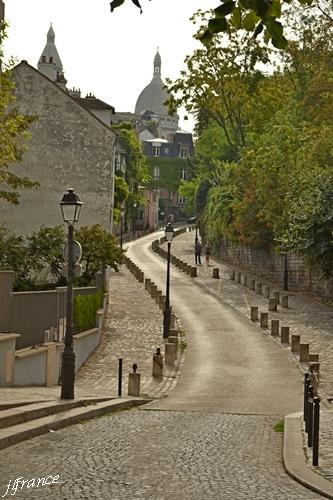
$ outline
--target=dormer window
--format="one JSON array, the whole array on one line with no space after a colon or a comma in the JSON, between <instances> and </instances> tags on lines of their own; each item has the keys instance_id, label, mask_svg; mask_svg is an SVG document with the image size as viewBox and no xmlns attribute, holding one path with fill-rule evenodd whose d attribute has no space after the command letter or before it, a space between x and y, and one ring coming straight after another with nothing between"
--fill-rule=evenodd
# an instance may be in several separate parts
<instances>
[{"instance_id":1,"label":"dormer window","mask_svg":"<svg viewBox=\"0 0 333 500\"><path fill-rule=\"evenodd\" d=\"M46 63L46 56L42 56L42 63Z\"/></svg>"},{"instance_id":2,"label":"dormer window","mask_svg":"<svg viewBox=\"0 0 333 500\"><path fill-rule=\"evenodd\" d=\"M159 73L159 68L157 65L155 68L155 73Z\"/></svg>"},{"instance_id":3,"label":"dormer window","mask_svg":"<svg viewBox=\"0 0 333 500\"><path fill-rule=\"evenodd\" d=\"M189 148L187 147L181 147L180 150L180 157L183 159L187 159L189 155Z\"/></svg>"},{"instance_id":4,"label":"dormer window","mask_svg":"<svg viewBox=\"0 0 333 500\"><path fill-rule=\"evenodd\" d=\"M49 61L51 63L53 63L53 58L54 57L50 56Z\"/></svg>"},{"instance_id":5,"label":"dormer window","mask_svg":"<svg viewBox=\"0 0 333 500\"><path fill-rule=\"evenodd\" d=\"M153 148L153 156L155 157L159 157L160 155L160 146L158 146L154 145Z\"/></svg>"}]
</instances>

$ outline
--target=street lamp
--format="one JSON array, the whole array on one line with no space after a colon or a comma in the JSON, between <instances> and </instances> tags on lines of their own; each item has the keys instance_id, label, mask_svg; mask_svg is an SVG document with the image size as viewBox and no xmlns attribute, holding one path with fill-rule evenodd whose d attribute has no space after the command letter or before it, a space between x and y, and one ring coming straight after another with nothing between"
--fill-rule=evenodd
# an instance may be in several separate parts
<instances>
[{"instance_id":1,"label":"street lamp","mask_svg":"<svg viewBox=\"0 0 333 500\"><path fill-rule=\"evenodd\" d=\"M174 234L174 230L172 224L168 223L165 230L165 235L168 246L167 259L167 273L166 288L166 292L165 307L163 313L163 338L169 338L170 328L171 317L170 302L170 257L171 244Z\"/></svg>"},{"instance_id":2,"label":"street lamp","mask_svg":"<svg viewBox=\"0 0 333 500\"><path fill-rule=\"evenodd\" d=\"M133 227L134 239L136 236L136 229L137 213L136 209L137 207L137 203L135 200L133 203L134 214L133 212Z\"/></svg>"},{"instance_id":3,"label":"street lamp","mask_svg":"<svg viewBox=\"0 0 333 500\"><path fill-rule=\"evenodd\" d=\"M123 248L123 237L124 221L125 209L123 206L121 209L121 217L120 240L120 247Z\"/></svg>"},{"instance_id":4,"label":"street lamp","mask_svg":"<svg viewBox=\"0 0 333 500\"><path fill-rule=\"evenodd\" d=\"M78 221L82 205L80 198L72 189L68 189L68 192L63 195L60 205L64 221L68 226L68 251L67 274L67 295L66 318L66 329L64 342L65 346L62 355L61 382L61 399L74 399L75 362L75 354L73 350L73 289L72 282L74 266L73 251L73 242L74 224Z\"/></svg>"}]
</instances>

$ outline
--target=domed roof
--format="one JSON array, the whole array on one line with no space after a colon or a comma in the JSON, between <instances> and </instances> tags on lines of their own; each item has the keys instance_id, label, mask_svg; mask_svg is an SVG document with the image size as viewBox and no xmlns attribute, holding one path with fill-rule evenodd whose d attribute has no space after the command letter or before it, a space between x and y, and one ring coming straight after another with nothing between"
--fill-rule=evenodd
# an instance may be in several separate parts
<instances>
[{"instance_id":1,"label":"domed roof","mask_svg":"<svg viewBox=\"0 0 333 500\"><path fill-rule=\"evenodd\" d=\"M136 103L135 110L135 114L141 115L145 111L150 110L159 115L168 115L168 107L164 104L168 99L168 95L167 91L163 88L164 84L161 77L161 58L158 50L154 59L154 65L153 77L150 83L143 89L138 98Z\"/></svg>"}]
</instances>

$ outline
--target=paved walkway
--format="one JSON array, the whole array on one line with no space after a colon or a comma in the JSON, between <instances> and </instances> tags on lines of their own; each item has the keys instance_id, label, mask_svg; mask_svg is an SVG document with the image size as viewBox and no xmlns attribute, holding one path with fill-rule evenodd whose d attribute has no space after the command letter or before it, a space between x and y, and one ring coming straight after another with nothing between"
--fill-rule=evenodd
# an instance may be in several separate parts
<instances>
[{"instance_id":1,"label":"paved walkway","mask_svg":"<svg viewBox=\"0 0 333 500\"><path fill-rule=\"evenodd\" d=\"M152 378L152 357L157 347L162 346L162 314L158 307L145 290L143 284L137 282L123 265L119 273L112 272L110 279L110 300L108 306L100 345L77 374L75 382L75 392L76 398L100 397L116 397L118 388L118 359L123 357L123 394L127 394L128 373L132 371L132 363L138 363L138 370L141 374L141 393L146 396L153 397L163 397L175 385L178 375L177 367L172 372L165 370L165 379L157 381ZM0 388L0 404L12 401L31 401L54 399L59 398L61 388L57 387ZM180 358L179 367L184 362Z\"/></svg>"},{"instance_id":2,"label":"paved walkway","mask_svg":"<svg viewBox=\"0 0 333 500\"><path fill-rule=\"evenodd\" d=\"M280 307L277 313L269 313L270 319L280 319L280 324L290 327L290 334L301 334L301 341L310 344L310 352L319 354L321 378L320 389L322 398L333 396L333 309L310 298L299 294L289 293L289 309L284 309ZM259 311L267 311L268 300L245 287L230 280L230 271L236 268L226 263L211 257L209 268L202 256L202 266L197 267L198 276L194 281L207 289L220 300L229 304L236 308L240 313L249 318L251 306L259 306ZM333 481L333 411L321 411L319 467L316 471ZM171 253L194 266L194 246L195 232L188 232L176 237L173 241ZM298 357L290 352L290 347L281 346L279 339L272 338L267 329L264 334L268 335L271 341L278 343L281 348L285 350L287 355L293 359L302 372L308 370L308 364L298 362ZM212 279L213 267L220 267L220 280ZM270 287L272 291L279 288L275 285L261 278L255 279ZM329 409L330 405L327 401L322 400L322 410ZM309 451L305 446L306 455L311 462ZM256 277L249 274L249 279ZM306 442L304 434L304 443Z\"/></svg>"}]
</instances>

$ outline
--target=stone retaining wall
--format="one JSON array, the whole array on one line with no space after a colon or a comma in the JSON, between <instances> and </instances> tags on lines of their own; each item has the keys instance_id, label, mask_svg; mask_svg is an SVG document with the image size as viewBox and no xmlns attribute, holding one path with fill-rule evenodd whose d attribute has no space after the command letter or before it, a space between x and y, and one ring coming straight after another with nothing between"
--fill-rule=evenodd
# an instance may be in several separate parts
<instances>
[{"instance_id":1,"label":"stone retaining wall","mask_svg":"<svg viewBox=\"0 0 333 500\"><path fill-rule=\"evenodd\" d=\"M265 278L278 284L282 287L283 283L284 265L284 255L278 255L272 252L248 246L242 246L226 240L221 240L218 252L219 257L246 271ZM288 286L290 290L306 293L329 300L333 300L333 284L332 280L325 280L320 277L320 271L309 267L301 256L293 254L288 254Z\"/></svg>"}]
</instances>

